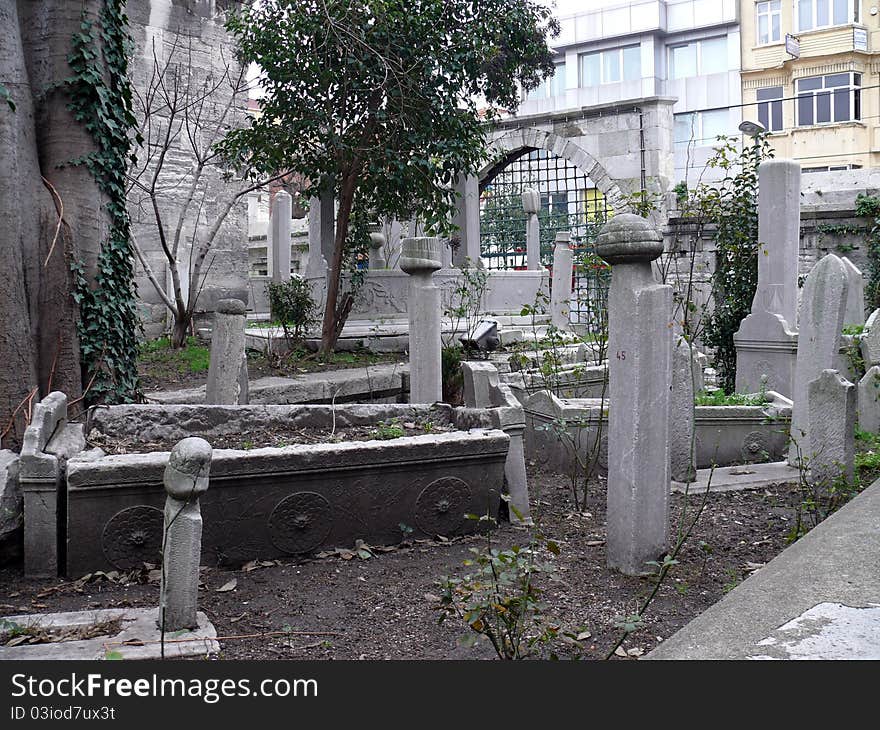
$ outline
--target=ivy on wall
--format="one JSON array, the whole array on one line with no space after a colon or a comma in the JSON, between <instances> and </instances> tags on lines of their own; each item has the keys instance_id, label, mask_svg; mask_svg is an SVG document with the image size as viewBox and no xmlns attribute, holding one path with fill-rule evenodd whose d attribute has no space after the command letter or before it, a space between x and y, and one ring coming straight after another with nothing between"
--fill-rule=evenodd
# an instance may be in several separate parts
<instances>
[{"instance_id":1,"label":"ivy on wall","mask_svg":"<svg viewBox=\"0 0 880 730\"><path fill-rule=\"evenodd\" d=\"M79 31L73 35L68 62L73 74L67 81L70 99L69 108L77 121L83 124L94 142L95 150L71 163L87 167L108 200L106 207L110 217L109 233L99 255L94 283L90 282L81 262L72 263L75 278L74 299L79 307L78 333L88 402L130 402L140 397L137 370L139 320L135 303L136 291L130 235L130 220L126 206L126 172L132 153L131 131L135 126L128 66L133 47L123 0L105 0L97 23L83 14Z\"/></svg>"},{"instance_id":2,"label":"ivy on wall","mask_svg":"<svg viewBox=\"0 0 880 730\"><path fill-rule=\"evenodd\" d=\"M880 197L860 193L856 199L856 215L872 218L872 224L867 236L868 279L865 291L868 309L872 310L880 306Z\"/></svg>"}]
</instances>

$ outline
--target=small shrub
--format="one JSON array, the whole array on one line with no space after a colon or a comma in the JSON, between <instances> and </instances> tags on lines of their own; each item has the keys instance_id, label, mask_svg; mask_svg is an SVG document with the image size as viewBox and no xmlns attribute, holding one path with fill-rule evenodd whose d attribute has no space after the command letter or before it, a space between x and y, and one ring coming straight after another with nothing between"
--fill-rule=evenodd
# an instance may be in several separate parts
<instances>
[{"instance_id":1,"label":"small shrub","mask_svg":"<svg viewBox=\"0 0 880 730\"><path fill-rule=\"evenodd\" d=\"M270 282L267 286L267 292L272 320L283 328L288 344L302 340L307 329L316 322L317 305L312 297L308 282L298 276L291 276L290 280L283 282Z\"/></svg>"},{"instance_id":2,"label":"small shrub","mask_svg":"<svg viewBox=\"0 0 880 730\"><path fill-rule=\"evenodd\" d=\"M378 424L371 434L372 438L375 440L388 440L403 437L405 434L403 429L396 420L392 420L391 422Z\"/></svg>"}]
</instances>

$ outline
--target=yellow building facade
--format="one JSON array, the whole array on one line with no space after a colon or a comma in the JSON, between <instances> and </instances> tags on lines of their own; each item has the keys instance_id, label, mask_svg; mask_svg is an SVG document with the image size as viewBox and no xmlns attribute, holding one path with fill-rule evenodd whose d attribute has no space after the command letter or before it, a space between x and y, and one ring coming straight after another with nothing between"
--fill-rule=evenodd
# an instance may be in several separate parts
<instances>
[{"instance_id":1,"label":"yellow building facade","mask_svg":"<svg viewBox=\"0 0 880 730\"><path fill-rule=\"evenodd\" d=\"M771 134L769 140L777 156L798 160L805 172L862 168L880 166L880 55L880 47L880 0L741 0L743 119L760 121Z\"/></svg>"}]
</instances>

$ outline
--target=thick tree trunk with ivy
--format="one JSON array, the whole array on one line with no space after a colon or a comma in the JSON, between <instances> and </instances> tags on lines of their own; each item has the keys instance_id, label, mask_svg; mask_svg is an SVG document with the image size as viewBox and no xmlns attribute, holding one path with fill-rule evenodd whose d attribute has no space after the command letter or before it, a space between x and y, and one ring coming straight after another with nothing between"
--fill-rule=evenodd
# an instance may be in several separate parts
<instances>
[{"instance_id":1,"label":"thick tree trunk with ivy","mask_svg":"<svg viewBox=\"0 0 880 730\"><path fill-rule=\"evenodd\" d=\"M122 3L114 0L4 0L0 5L0 83L6 90L0 97L0 237L5 249L0 261L0 317L3 323L0 333L0 425L4 445L17 443L33 403L51 390L62 390L74 401L83 393L83 368L94 370L97 357L81 357L80 332L86 332L85 340L109 339L94 316L82 323L77 300L99 301L107 281L113 279L101 257L113 220L108 204L113 198L101 184L92 159L99 149L94 130L107 122L80 100L80 110L73 112L77 94L94 93L103 85L102 54L123 22L103 39L102 13L120 19ZM78 36L83 67L78 72L70 66ZM119 320L117 336L127 337L120 331L131 323ZM112 109L112 93L103 101ZM77 283L74 266L83 274Z\"/></svg>"},{"instance_id":2,"label":"thick tree trunk with ivy","mask_svg":"<svg viewBox=\"0 0 880 730\"><path fill-rule=\"evenodd\" d=\"M96 187L85 168L60 166L91 149L82 130L67 111L64 88L58 83L71 74L66 63L73 33L79 29L81 4L32 0L26 2L0 4L0 80L8 89L10 102L0 107L0 169L5 170L0 185L0 239L5 243L0 272L4 284L0 291L0 315L4 324L0 336L0 361L4 362L0 379L0 429L6 430L17 407L25 402L4 442L17 442L28 410L27 397L34 401L51 389L64 390L72 399L80 396L82 383L76 326L77 308L72 296L71 262L81 248L99 244L103 221ZM59 227L59 213L63 204L63 221Z\"/></svg>"}]
</instances>

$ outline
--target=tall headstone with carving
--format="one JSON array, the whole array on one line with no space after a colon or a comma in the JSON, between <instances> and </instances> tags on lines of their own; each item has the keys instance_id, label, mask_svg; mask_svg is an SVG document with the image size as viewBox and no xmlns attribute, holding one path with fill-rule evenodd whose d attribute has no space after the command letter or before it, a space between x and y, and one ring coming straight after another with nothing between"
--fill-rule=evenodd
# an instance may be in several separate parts
<instances>
[{"instance_id":1,"label":"tall headstone with carving","mask_svg":"<svg viewBox=\"0 0 880 730\"><path fill-rule=\"evenodd\" d=\"M164 549L160 596L159 625L166 632L197 628L197 598L201 549L202 521L199 498L208 489L212 447L202 438L190 437L178 442L172 451L164 475L164 484L167 496L164 511Z\"/></svg>"},{"instance_id":2,"label":"tall headstone with carving","mask_svg":"<svg viewBox=\"0 0 880 730\"><path fill-rule=\"evenodd\" d=\"M742 322L734 338L737 351L736 390L743 393L757 392L763 375L767 380L767 387L789 398L793 395L797 346L798 285L797 280L800 234L801 166L793 160L771 160L761 163L759 170L759 221L758 282L750 313Z\"/></svg>"},{"instance_id":3,"label":"tall headstone with carving","mask_svg":"<svg viewBox=\"0 0 880 730\"><path fill-rule=\"evenodd\" d=\"M410 374L410 403L434 403L442 400L441 339L441 309L440 290L433 281L433 273L441 268L441 239L433 237L404 238L399 268L411 276L408 303Z\"/></svg>"},{"instance_id":4,"label":"tall headstone with carving","mask_svg":"<svg viewBox=\"0 0 880 730\"><path fill-rule=\"evenodd\" d=\"M822 375L823 371L833 369L838 355L847 299L848 281L845 266L837 256L829 253L817 263L808 276L803 289L794 389L792 419L790 430L792 442L790 446L788 462L797 467L799 454L808 457L812 452L808 411L808 389L810 384Z\"/></svg>"},{"instance_id":5,"label":"tall headstone with carving","mask_svg":"<svg viewBox=\"0 0 880 730\"><path fill-rule=\"evenodd\" d=\"M655 282L651 264L663 251L662 235L646 220L630 213L616 216L604 226L597 243L597 253L613 267L608 303L609 325L609 404L607 511L607 558L609 566L632 576L650 572L649 561L655 560L667 550L670 481L669 428L672 340L672 288Z\"/></svg>"}]
</instances>

